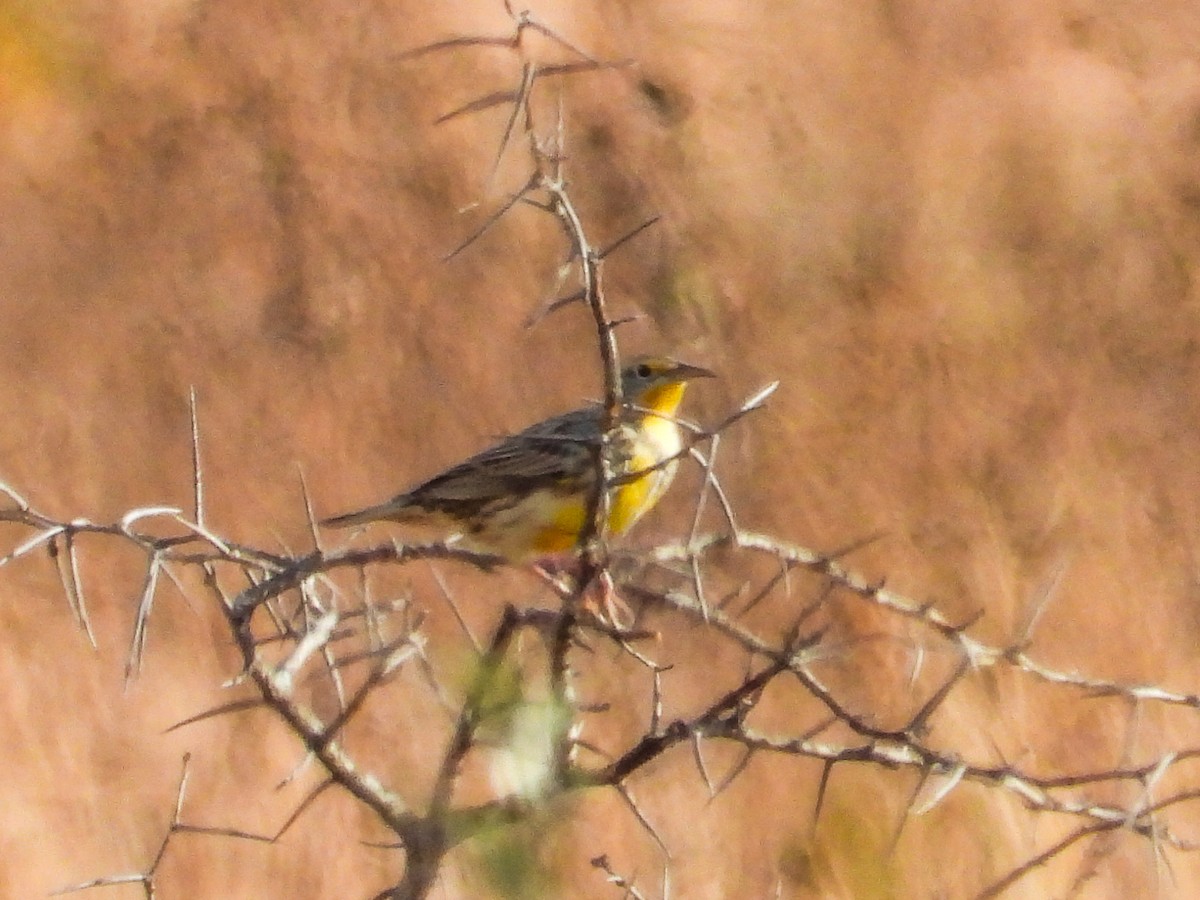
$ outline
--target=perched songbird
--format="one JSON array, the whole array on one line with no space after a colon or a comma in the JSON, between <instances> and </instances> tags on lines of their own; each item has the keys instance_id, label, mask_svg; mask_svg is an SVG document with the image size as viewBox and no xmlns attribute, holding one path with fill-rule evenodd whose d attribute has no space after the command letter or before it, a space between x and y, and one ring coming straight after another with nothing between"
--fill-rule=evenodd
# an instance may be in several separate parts
<instances>
[{"instance_id":1,"label":"perched songbird","mask_svg":"<svg viewBox=\"0 0 1200 900\"><path fill-rule=\"evenodd\" d=\"M324 520L323 525L344 527L385 520L433 527L468 549L500 556L514 562L525 562L575 550L586 521L586 508L597 475L593 451L601 437L602 408L595 404L539 422L380 505ZM621 376L624 405L610 443L610 462L613 479L607 524L610 535L624 533L658 502L673 480L685 442L676 414L689 380L713 376L710 371L665 357L643 357L624 367Z\"/></svg>"}]
</instances>

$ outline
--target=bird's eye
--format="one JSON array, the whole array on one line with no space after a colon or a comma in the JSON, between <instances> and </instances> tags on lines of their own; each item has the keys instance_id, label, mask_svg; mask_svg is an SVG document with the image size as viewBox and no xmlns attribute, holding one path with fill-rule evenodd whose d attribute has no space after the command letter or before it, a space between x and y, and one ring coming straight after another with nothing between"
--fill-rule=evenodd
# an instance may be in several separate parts
<instances>
[{"instance_id":1,"label":"bird's eye","mask_svg":"<svg viewBox=\"0 0 1200 900\"><path fill-rule=\"evenodd\" d=\"M635 369L635 375L640 378L644 379L649 378L652 374L652 369L650 365L645 363L641 363Z\"/></svg>"}]
</instances>

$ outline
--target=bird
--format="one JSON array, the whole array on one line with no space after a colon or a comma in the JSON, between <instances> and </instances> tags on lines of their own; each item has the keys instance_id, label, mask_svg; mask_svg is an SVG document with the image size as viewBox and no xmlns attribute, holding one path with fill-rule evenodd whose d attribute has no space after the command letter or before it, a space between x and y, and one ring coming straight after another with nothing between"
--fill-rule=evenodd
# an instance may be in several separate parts
<instances>
[{"instance_id":1,"label":"bird","mask_svg":"<svg viewBox=\"0 0 1200 900\"><path fill-rule=\"evenodd\" d=\"M597 477L595 448L601 440L604 411L595 403L538 422L380 504L321 520L322 526L347 527L386 521L428 526L462 549L500 557L511 563L532 563L577 551L587 523L587 510ZM690 380L715 377L711 371L665 356L640 356L621 369L622 405L608 443L611 481L606 527L611 536L625 533L662 498L675 476L679 461L688 446L677 413Z\"/></svg>"}]
</instances>

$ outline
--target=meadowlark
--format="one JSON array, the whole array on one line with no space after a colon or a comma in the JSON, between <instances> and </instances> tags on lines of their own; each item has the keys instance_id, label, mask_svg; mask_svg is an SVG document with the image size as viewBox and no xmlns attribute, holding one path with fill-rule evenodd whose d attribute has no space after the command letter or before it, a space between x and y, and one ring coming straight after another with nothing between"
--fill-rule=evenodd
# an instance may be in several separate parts
<instances>
[{"instance_id":1,"label":"meadowlark","mask_svg":"<svg viewBox=\"0 0 1200 900\"><path fill-rule=\"evenodd\" d=\"M497 555L513 562L530 562L576 550L586 522L586 509L597 478L594 450L601 437L602 409L595 404L541 421L379 505L323 520L322 525L345 527L380 521L417 524L434 528L467 549ZM610 535L623 534L660 500L672 481L686 443L676 414L688 382L714 373L667 357L641 357L624 368L621 377L624 406L608 444L613 485L610 489L607 528Z\"/></svg>"}]
</instances>

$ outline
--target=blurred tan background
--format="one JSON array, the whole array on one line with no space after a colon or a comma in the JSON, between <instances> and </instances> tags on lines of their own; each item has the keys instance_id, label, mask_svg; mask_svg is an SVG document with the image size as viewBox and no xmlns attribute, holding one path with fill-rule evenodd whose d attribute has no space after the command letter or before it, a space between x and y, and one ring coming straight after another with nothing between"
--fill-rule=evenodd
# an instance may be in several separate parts
<instances>
[{"instance_id":1,"label":"blurred tan background","mask_svg":"<svg viewBox=\"0 0 1200 900\"><path fill-rule=\"evenodd\" d=\"M595 239L604 244L655 213L664 221L613 257L605 270L614 311L646 314L622 333L627 350L662 349L720 371L723 381L694 390L690 408L709 418L769 379L783 379L769 411L740 424L723 445L724 481L746 524L824 549L886 531L854 564L954 616L986 610L979 632L999 643L1011 637L1051 572L1067 569L1036 634L1035 650L1064 669L1193 691L1200 682L1196 536L1200 449L1200 9L1197 4L1016 0L997 8L900 0L770 3L541 2L533 11L581 47L632 67L574 78L564 86L571 184ZM142 503L189 503L188 388L199 394L212 526L235 539L304 546L299 465L323 514L375 501L531 419L562 410L600 391L589 322L575 309L526 329L525 317L554 295L562 242L553 221L520 209L450 263L441 260L520 177L519 151L487 182L505 110L432 125L438 115L517 80L516 58L489 48L400 60L401 51L452 35L511 30L500 2L0 1L0 477L50 514L108 519ZM187 820L270 833L303 794L276 790L299 751L260 713L161 734L170 724L229 697L219 684L237 671L216 616L163 590L142 677L123 692L122 668L141 576L135 554L85 543L82 564L102 648L95 654L73 625L48 562L27 558L0 572L3 710L0 894L19 898L146 865L168 820L182 753L195 753ZM817 765L763 760L711 805L689 760L671 758L655 769L640 793L674 852L675 897L893 897L967 897L1065 832L980 788L965 786L891 842L915 779L907 774L837 768L818 829L811 831ZM399 860L328 834L384 837L348 805L325 801L276 847L182 835L164 861L160 889L168 897L366 897L386 885ZM965 703L945 744L1050 772L1078 771L1200 744L1197 715L1037 694L1015 679L1002 713ZM619 897L586 862L603 851L654 896L662 859L618 799L586 796L556 823L540 852L557 875L546 896ZM1145 841L1119 836L1091 871L1082 850L1028 877L1011 896L1195 896L1200 864L1176 853L1165 875ZM676 496L638 529L643 540L682 526L690 501ZM484 895L465 853L449 868L440 897ZM1200 814L1182 806L1169 819L1182 837L1199 838ZM486 624L499 596L472 612ZM529 589L507 578L496 593Z\"/></svg>"}]
</instances>

